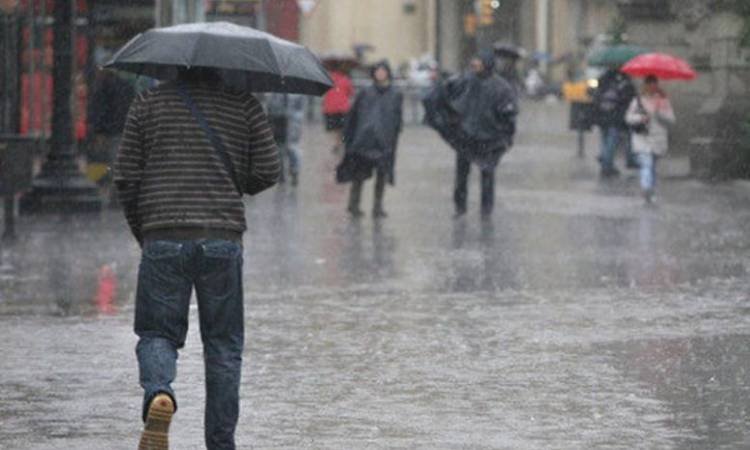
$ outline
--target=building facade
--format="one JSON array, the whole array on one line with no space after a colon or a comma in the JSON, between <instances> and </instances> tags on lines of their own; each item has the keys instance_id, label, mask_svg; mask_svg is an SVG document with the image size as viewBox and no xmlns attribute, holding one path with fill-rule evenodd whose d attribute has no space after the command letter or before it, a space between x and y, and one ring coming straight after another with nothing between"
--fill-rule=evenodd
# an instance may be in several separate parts
<instances>
[{"instance_id":1,"label":"building facade","mask_svg":"<svg viewBox=\"0 0 750 450\"><path fill-rule=\"evenodd\" d=\"M496 41L518 46L526 50L529 55L536 55L542 63L542 70L552 78L561 81L565 76L565 67L552 62L566 60L571 55L581 54L591 40L606 32L617 12L616 2L597 0L436 0L437 35L435 52L442 66L449 71L459 70L478 49L491 47Z\"/></svg>"},{"instance_id":2,"label":"building facade","mask_svg":"<svg viewBox=\"0 0 750 450\"><path fill-rule=\"evenodd\" d=\"M399 66L420 55L433 54L435 47L435 8L436 0L320 0L315 9L301 19L300 28L300 41L316 52L335 51L352 51L353 47L367 45L373 49L365 55L372 61L388 57L394 66Z\"/></svg>"}]
</instances>

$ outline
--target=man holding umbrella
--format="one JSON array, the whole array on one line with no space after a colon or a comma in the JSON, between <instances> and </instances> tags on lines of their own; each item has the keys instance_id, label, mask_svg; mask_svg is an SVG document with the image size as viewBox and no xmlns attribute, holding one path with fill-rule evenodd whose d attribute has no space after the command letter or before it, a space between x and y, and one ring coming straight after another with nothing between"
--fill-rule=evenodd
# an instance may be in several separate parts
<instances>
[{"instance_id":1,"label":"man holding umbrella","mask_svg":"<svg viewBox=\"0 0 750 450\"><path fill-rule=\"evenodd\" d=\"M139 338L136 350L140 372L140 384L144 388L143 417L145 424L138 450L168 450L168 427L178 404L171 385L176 375L177 353L186 339L191 292L196 291L204 353L206 391L205 440L208 450L235 450L234 436L239 414L239 391L244 342L244 314L242 278L242 237L246 227L242 194L254 195L275 184L279 175L279 155L269 123L258 100L246 90L298 93L321 95L332 84L317 59L303 47L248 28L226 23L192 24L152 30L136 37L115 55L107 65L168 81L136 97L130 109L115 166L115 183L131 230L143 250L138 279L135 313L135 331Z\"/></svg>"}]
</instances>

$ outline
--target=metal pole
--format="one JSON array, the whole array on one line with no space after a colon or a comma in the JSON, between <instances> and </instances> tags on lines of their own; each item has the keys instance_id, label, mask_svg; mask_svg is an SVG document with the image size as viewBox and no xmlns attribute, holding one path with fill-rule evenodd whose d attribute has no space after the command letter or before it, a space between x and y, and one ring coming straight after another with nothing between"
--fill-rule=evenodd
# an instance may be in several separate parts
<instances>
[{"instance_id":1,"label":"metal pole","mask_svg":"<svg viewBox=\"0 0 750 450\"><path fill-rule=\"evenodd\" d=\"M72 0L56 0L54 11L54 36L53 47L54 55L53 78L54 90L53 99L52 134L50 141L50 149L40 174L34 181L31 189L21 200L21 213L56 212L96 212L101 210L102 202L98 189L79 172L73 145L73 127L71 109L73 54L72 38L73 34L73 8L76 3Z\"/></svg>"},{"instance_id":2,"label":"metal pole","mask_svg":"<svg viewBox=\"0 0 750 450\"><path fill-rule=\"evenodd\" d=\"M13 53L14 59L12 65L7 67L12 75L15 88L10 91L13 105L10 120L10 132L13 134L20 133L21 114L20 113L22 105L22 79L21 75L23 70L21 45L22 47L23 27L22 23L23 21L21 14L16 14L14 22L14 29L15 39L13 42Z\"/></svg>"},{"instance_id":3,"label":"metal pole","mask_svg":"<svg viewBox=\"0 0 750 450\"><path fill-rule=\"evenodd\" d=\"M89 0L87 18L88 25L86 35L88 40L87 51L87 67L85 73L85 80L87 92L87 117L86 115L87 127L86 144L90 145L93 134L92 127L90 126L92 118L88 116L92 102L97 70L95 54L96 46L96 38L99 25L96 21L96 9L98 0Z\"/></svg>"},{"instance_id":4,"label":"metal pole","mask_svg":"<svg viewBox=\"0 0 750 450\"><path fill-rule=\"evenodd\" d=\"M27 74L27 89L28 106L27 104L28 117L27 121L29 134L32 134L33 129L33 125L32 121L35 116L35 82L36 62L34 52L36 46L35 41L35 30L36 28L35 11L36 2L33 0L29 2L28 19L28 58L29 66Z\"/></svg>"},{"instance_id":5,"label":"metal pole","mask_svg":"<svg viewBox=\"0 0 750 450\"><path fill-rule=\"evenodd\" d=\"M55 0L55 34L53 43L54 53L53 82L54 86L52 135L51 139L52 151L58 155L73 156L73 136L71 100L72 90L73 60L73 0Z\"/></svg>"},{"instance_id":6,"label":"metal pole","mask_svg":"<svg viewBox=\"0 0 750 450\"><path fill-rule=\"evenodd\" d=\"M11 242L16 239L15 226L15 197L13 193L5 193L3 204L4 216L4 229L2 239L5 242Z\"/></svg>"},{"instance_id":7,"label":"metal pole","mask_svg":"<svg viewBox=\"0 0 750 450\"><path fill-rule=\"evenodd\" d=\"M42 17L41 28L42 43L41 50L40 79L41 77L40 90L39 95L41 99L40 108L41 106L41 123L42 127L41 134L45 140L47 137L47 125L48 115L47 100L46 77L47 72L46 59L46 54L47 48L45 44L46 38L46 33L47 25L46 21L47 17L46 5L46 1L42 1L41 4L40 16Z\"/></svg>"},{"instance_id":8,"label":"metal pole","mask_svg":"<svg viewBox=\"0 0 750 450\"><path fill-rule=\"evenodd\" d=\"M2 72L2 87L3 91L2 98L2 124L0 124L0 130L4 133L9 133L10 124L11 98L11 80L12 75L11 70L6 70L12 68L12 54L11 49L12 45L11 34L12 36L10 14L2 14L2 34L0 62L0 67L4 67L7 69Z\"/></svg>"},{"instance_id":9,"label":"metal pole","mask_svg":"<svg viewBox=\"0 0 750 450\"><path fill-rule=\"evenodd\" d=\"M549 33L550 5L549 0L537 0L537 48L539 52L545 54L549 52ZM547 61L543 58L540 63L541 72L546 74L547 70Z\"/></svg>"}]
</instances>

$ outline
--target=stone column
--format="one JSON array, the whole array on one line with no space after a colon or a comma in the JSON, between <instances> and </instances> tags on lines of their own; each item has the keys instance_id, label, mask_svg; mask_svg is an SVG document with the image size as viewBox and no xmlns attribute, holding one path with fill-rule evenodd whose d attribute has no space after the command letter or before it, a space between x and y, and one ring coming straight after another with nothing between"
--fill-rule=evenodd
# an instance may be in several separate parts
<instances>
[{"instance_id":1,"label":"stone column","mask_svg":"<svg viewBox=\"0 0 750 450\"><path fill-rule=\"evenodd\" d=\"M710 18L711 36L708 35L711 73L713 88L710 97L705 100L698 113L701 121L709 126L703 128L701 133L692 139L691 164L696 174L711 178L724 178L750 175L741 168L740 141L743 137L742 127L750 114L750 65L747 60L742 61L739 40L743 24L739 17L730 13L717 13Z\"/></svg>"},{"instance_id":2,"label":"stone column","mask_svg":"<svg viewBox=\"0 0 750 450\"><path fill-rule=\"evenodd\" d=\"M462 2L454 0L437 0L437 18L437 49L436 56L443 70L454 72L461 70L462 60L462 37L464 36L463 23L463 13Z\"/></svg>"},{"instance_id":3,"label":"stone column","mask_svg":"<svg viewBox=\"0 0 750 450\"><path fill-rule=\"evenodd\" d=\"M542 53L549 53L550 19L550 0L536 0L536 19L535 23L536 35L536 50ZM540 68L543 73L546 73L547 69L547 65L546 61L541 61Z\"/></svg>"}]
</instances>

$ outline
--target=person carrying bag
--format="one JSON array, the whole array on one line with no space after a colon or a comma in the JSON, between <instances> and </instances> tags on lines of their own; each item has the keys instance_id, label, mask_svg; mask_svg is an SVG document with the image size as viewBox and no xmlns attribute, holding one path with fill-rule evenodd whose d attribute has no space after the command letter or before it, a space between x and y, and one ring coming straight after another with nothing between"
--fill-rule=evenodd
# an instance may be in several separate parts
<instances>
[{"instance_id":1,"label":"person carrying bag","mask_svg":"<svg viewBox=\"0 0 750 450\"><path fill-rule=\"evenodd\" d=\"M656 182L656 166L659 159L667 153L669 144L669 129L675 122L675 115L671 104L666 94L660 87L657 78L649 75L645 80L641 93L632 100L626 114L626 121L631 130L632 147L638 158L640 165L640 182L644 199L649 204L654 201Z\"/></svg>"}]
</instances>

